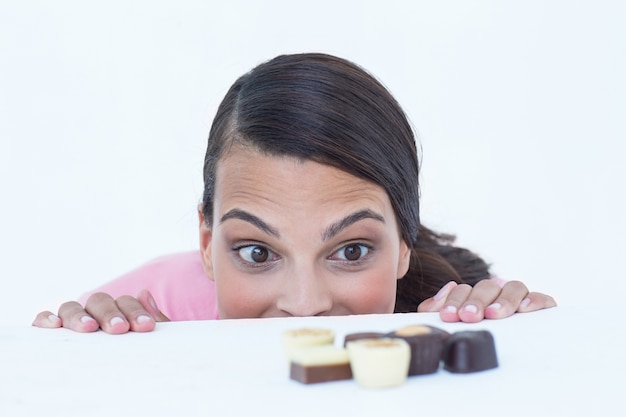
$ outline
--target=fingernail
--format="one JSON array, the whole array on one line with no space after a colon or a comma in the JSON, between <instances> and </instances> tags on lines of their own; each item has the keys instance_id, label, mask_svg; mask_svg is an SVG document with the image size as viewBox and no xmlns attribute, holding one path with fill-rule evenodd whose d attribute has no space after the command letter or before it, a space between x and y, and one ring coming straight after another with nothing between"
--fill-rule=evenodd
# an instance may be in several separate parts
<instances>
[{"instance_id":1,"label":"fingernail","mask_svg":"<svg viewBox=\"0 0 626 417\"><path fill-rule=\"evenodd\" d=\"M60 318L57 316L53 314L51 314L48 316L48 320L53 323L56 323L60 321Z\"/></svg>"},{"instance_id":2,"label":"fingernail","mask_svg":"<svg viewBox=\"0 0 626 417\"><path fill-rule=\"evenodd\" d=\"M503 306L499 303L493 303L487 307L487 309L494 310L500 310L502 307Z\"/></svg>"},{"instance_id":3,"label":"fingernail","mask_svg":"<svg viewBox=\"0 0 626 417\"><path fill-rule=\"evenodd\" d=\"M447 296L451 288L452 282L453 281L449 282L441 288L433 298L435 301L439 301Z\"/></svg>"},{"instance_id":4,"label":"fingernail","mask_svg":"<svg viewBox=\"0 0 626 417\"><path fill-rule=\"evenodd\" d=\"M521 301L519 308L522 309L526 308L531 302L530 297L529 299L528 297Z\"/></svg>"},{"instance_id":5,"label":"fingernail","mask_svg":"<svg viewBox=\"0 0 626 417\"><path fill-rule=\"evenodd\" d=\"M463 308L465 312L475 314L478 312L478 308L477 306L472 304L468 304Z\"/></svg>"},{"instance_id":6,"label":"fingernail","mask_svg":"<svg viewBox=\"0 0 626 417\"><path fill-rule=\"evenodd\" d=\"M124 320L122 318L118 317L115 317L110 320L110 325L113 326L118 325L116 324L124 323Z\"/></svg>"},{"instance_id":7,"label":"fingernail","mask_svg":"<svg viewBox=\"0 0 626 417\"><path fill-rule=\"evenodd\" d=\"M443 310L443 312L447 313L451 313L452 314L457 313L457 308L454 306L446 306Z\"/></svg>"},{"instance_id":8,"label":"fingernail","mask_svg":"<svg viewBox=\"0 0 626 417\"><path fill-rule=\"evenodd\" d=\"M82 316L80 320L82 323L86 323L95 321L96 320L89 316L84 315L86 316Z\"/></svg>"},{"instance_id":9,"label":"fingernail","mask_svg":"<svg viewBox=\"0 0 626 417\"><path fill-rule=\"evenodd\" d=\"M142 323L151 322L152 320L153 319L149 316L145 315L141 315L137 317L136 321L141 324Z\"/></svg>"}]
</instances>

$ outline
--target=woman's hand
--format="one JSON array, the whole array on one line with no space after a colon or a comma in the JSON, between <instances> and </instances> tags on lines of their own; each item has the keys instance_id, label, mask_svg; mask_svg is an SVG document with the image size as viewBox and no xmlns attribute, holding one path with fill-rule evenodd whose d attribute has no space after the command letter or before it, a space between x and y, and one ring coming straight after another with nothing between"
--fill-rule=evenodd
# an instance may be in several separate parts
<instances>
[{"instance_id":1,"label":"woman's hand","mask_svg":"<svg viewBox=\"0 0 626 417\"><path fill-rule=\"evenodd\" d=\"M33 322L33 326L45 328L57 328L64 327L79 332L93 332L101 329L110 334L121 334L129 331L142 332L148 332L153 330L156 322L170 321L167 317L161 313L149 291L143 289L136 298L129 296L122 296L116 299L105 293L95 293L89 297L84 308L78 302L72 301L62 304L58 312L58 316L48 311L40 312Z\"/></svg>"},{"instance_id":2,"label":"woman's hand","mask_svg":"<svg viewBox=\"0 0 626 417\"><path fill-rule=\"evenodd\" d=\"M446 322L456 322L461 321L471 323L480 321L485 318L492 319L498 319L508 317L517 312L530 312L556 306L555 300L547 295L534 292L529 292L527 288L522 282L516 281L506 282L495 278L480 281L473 287L466 284L458 284L454 282L447 283L435 296L423 301L418 307L418 312L439 312L442 320Z\"/></svg>"}]
</instances>

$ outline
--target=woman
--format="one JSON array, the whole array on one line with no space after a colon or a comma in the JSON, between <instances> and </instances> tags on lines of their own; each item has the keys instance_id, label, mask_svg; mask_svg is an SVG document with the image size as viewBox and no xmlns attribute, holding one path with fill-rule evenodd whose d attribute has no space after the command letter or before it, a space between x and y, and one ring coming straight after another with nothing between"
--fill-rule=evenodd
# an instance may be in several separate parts
<instances>
[{"instance_id":1,"label":"woman","mask_svg":"<svg viewBox=\"0 0 626 417\"><path fill-rule=\"evenodd\" d=\"M544 294L530 293L522 283L491 280L487 264L474 253L453 246L451 237L434 233L419 223L418 156L413 132L399 104L381 84L357 65L336 57L320 54L282 55L257 67L237 80L222 101L210 131L204 167L204 196L199 208L200 252L170 256L133 272L94 292L83 304L71 301L60 306L58 316L46 311L39 314L33 324L40 327L66 327L79 331L94 331L100 328L111 333L153 330L156 321L229 318L357 314L420 311L439 311L443 320L472 322L555 306L554 299Z\"/></svg>"}]
</instances>

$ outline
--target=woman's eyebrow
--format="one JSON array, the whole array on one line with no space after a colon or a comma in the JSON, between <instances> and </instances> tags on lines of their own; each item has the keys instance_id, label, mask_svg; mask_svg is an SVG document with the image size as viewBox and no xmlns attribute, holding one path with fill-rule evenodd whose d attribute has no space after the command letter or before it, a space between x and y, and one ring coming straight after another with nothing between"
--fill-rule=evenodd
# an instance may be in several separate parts
<instances>
[{"instance_id":1,"label":"woman's eyebrow","mask_svg":"<svg viewBox=\"0 0 626 417\"><path fill-rule=\"evenodd\" d=\"M366 219L373 219L385 223L384 217L370 209L366 209L355 212L332 224L326 228L322 234L322 240L327 241L349 226L359 221ZM246 211L239 209L232 209L223 215L220 220L220 224L229 219L237 219L245 221L260 229L264 232L280 238L280 234L277 229L269 225L264 221L258 217Z\"/></svg>"},{"instance_id":2,"label":"woman's eyebrow","mask_svg":"<svg viewBox=\"0 0 626 417\"><path fill-rule=\"evenodd\" d=\"M366 209L355 212L332 224L326 228L322 235L322 240L326 241L330 239L336 235L344 229L353 224L364 219L373 219L385 223L384 217L381 215L369 209Z\"/></svg>"},{"instance_id":3,"label":"woman's eyebrow","mask_svg":"<svg viewBox=\"0 0 626 417\"><path fill-rule=\"evenodd\" d=\"M266 233L274 236L280 239L280 233L273 227L269 225L264 221L258 217L246 211L239 209L232 209L226 213L220 218L220 224L229 219L239 219L247 222L258 228Z\"/></svg>"}]
</instances>

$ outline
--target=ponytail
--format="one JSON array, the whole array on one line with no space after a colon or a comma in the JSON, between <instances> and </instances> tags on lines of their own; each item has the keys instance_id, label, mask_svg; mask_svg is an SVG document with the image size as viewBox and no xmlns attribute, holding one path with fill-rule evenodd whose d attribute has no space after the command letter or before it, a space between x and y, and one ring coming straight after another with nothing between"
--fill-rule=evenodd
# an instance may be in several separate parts
<instances>
[{"instance_id":1,"label":"ponytail","mask_svg":"<svg viewBox=\"0 0 626 417\"><path fill-rule=\"evenodd\" d=\"M409 270L405 276L397 281L397 290L395 312L416 312L419 304L426 299L435 295L440 288L450 281L474 285L479 281L490 277L489 266L482 258L467 249L454 246L455 236L446 234L438 234L420 224L418 239L412 251Z\"/></svg>"}]
</instances>

